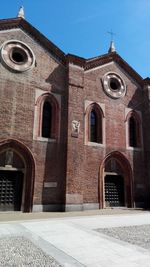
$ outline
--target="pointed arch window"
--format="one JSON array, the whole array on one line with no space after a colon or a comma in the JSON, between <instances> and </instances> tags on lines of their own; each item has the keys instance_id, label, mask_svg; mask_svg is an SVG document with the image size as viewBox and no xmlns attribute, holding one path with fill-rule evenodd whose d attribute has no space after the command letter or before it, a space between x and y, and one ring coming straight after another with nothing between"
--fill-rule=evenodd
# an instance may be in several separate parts
<instances>
[{"instance_id":1,"label":"pointed arch window","mask_svg":"<svg viewBox=\"0 0 150 267\"><path fill-rule=\"evenodd\" d=\"M102 143L102 115L100 110L99 107L93 107L89 115L89 141L91 142L98 143Z\"/></svg>"},{"instance_id":2,"label":"pointed arch window","mask_svg":"<svg viewBox=\"0 0 150 267\"><path fill-rule=\"evenodd\" d=\"M43 106L42 121L42 137L51 138L52 122L52 107L50 103L51 102L45 101Z\"/></svg>"},{"instance_id":3,"label":"pointed arch window","mask_svg":"<svg viewBox=\"0 0 150 267\"><path fill-rule=\"evenodd\" d=\"M94 110L92 110L90 116L90 141L93 142L97 142L97 116Z\"/></svg>"},{"instance_id":4,"label":"pointed arch window","mask_svg":"<svg viewBox=\"0 0 150 267\"><path fill-rule=\"evenodd\" d=\"M135 119L132 115L129 120L129 145L132 147L137 147L137 124Z\"/></svg>"},{"instance_id":5,"label":"pointed arch window","mask_svg":"<svg viewBox=\"0 0 150 267\"><path fill-rule=\"evenodd\" d=\"M133 114L133 112L129 115L128 120L128 143L130 147L140 147L141 145L141 125L139 116L135 111Z\"/></svg>"},{"instance_id":6,"label":"pointed arch window","mask_svg":"<svg viewBox=\"0 0 150 267\"><path fill-rule=\"evenodd\" d=\"M46 94L43 94L37 99L35 112L34 131L34 139L37 139L45 142L47 138L52 140L47 140L51 142L56 140L59 136L59 129L60 120L59 122L60 116L60 111L58 102L54 95L53 95L49 93L44 93Z\"/></svg>"}]
</instances>

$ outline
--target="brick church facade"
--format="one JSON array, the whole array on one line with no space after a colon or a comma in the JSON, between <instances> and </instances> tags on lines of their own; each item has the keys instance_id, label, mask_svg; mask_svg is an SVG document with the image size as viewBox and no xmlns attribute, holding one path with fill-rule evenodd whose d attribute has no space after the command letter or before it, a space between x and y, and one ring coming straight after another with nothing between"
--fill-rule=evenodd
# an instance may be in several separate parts
<instances>
[{"instance_id":1,"label":"brick church facade","mask_svg":"<svg viewBox=\"0 0 150 267\"><path fill-rule=\"evenodd\" d=\"M39 211L61 211L93 209L122 206L127 207L149 207L150 181L150 137L149 133L150 121L149 99L150 95L150 78L144 79L123 60L115 50L114 44L112 41L108 54L88 59L64 53L24 19L21 16L13 19L0 20L0 145L0 211L19 210L24 212Z\"/></svg>"}]
</instances>

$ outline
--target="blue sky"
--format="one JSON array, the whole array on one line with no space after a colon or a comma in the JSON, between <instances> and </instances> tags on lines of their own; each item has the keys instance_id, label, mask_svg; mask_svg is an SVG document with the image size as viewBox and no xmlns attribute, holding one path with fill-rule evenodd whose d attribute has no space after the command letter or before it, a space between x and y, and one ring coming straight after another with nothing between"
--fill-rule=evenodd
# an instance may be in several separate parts
<instances>
[{"instance_id":1,"label":"blue sky","mask_svg":"<svg viewBox=\"0 0 150 267\"><path fill-rule=\"evenodd\" d=\"M11 0L1 1L0 14L0 18L11 18L16 17L20 5L24 5L25 11L25 19L29 22L46 36L66 53L70 53L87 58L93 57L107 53L110 41L110 36L107 32L112 29L116 34L114 38L117 51L123 59L127 61L143 78L150 76L150 36L149 32L150 24L150 0L69 0Z\"/></svg>"}]
</instances>

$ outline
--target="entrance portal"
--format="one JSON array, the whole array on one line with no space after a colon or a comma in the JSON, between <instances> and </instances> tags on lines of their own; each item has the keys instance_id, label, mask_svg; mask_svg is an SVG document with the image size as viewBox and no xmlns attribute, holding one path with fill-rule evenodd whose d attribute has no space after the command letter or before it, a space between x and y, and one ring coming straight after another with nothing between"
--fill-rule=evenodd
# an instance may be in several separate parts
<instances>
[{"instance_id":1,"label":"entrance portal","mask_svg":"<svg viewBox=\"0 0 150 267\"><path fill-rule=\"evenodd\" d=\"M100 208L125 206L126 207L133 207L133 195L132 191L133 177L132 170L129 162L125 155L118 151L114 151L110 153L104 158L104 159L101 165L100 170L99 196Z\"/></svg>"},{"instance_id":2,"label":"entrance portal","mask_svg":"<svg viewBox=\"0 0 150 267\"><path fill-rule=\"evenodd\" d=\"M19 211L28 212L32 211L33 195L34 184L35 168L35 164L33 156L31 152L27 146L23 143L19 141L11 139L12 140L4 140L0 142L0 211Z\"/></svg>"},{"instance_id":3,"label":"entrance portal","mask_svg":"<svg viewBox=\"0 0 150 267\"><path fill-rule=\"evenodd\" d=\"M122 176L120 175L106 175L105 178L105 203L106 207L118 207L125 206L124 188L124 180Z\"/></svg>"},{"instance_id":4,"label":"entrance portal","mask_svg":"<svg viewBox=\"0 0 150 267\"><path fill-rule=\"evenodd\" d=\"M20 211L21 209L22 196L23 186L23 173L20 171L0 171L0 211Z\"/></svg>"}]
</instances>

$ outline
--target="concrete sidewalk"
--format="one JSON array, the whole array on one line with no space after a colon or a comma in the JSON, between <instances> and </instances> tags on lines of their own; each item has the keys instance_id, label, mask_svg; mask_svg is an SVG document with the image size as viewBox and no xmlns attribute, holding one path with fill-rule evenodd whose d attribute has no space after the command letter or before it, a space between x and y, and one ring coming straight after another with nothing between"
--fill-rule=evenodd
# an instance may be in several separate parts
<instances>
[{"instance_id":1,"label":"concrete sidewalk","mask_svg":"<svg viewBox=\"0 0 150 267\"><path fill-rule=\"evenodd\" d=\"M109 208L107 209L91 210L72 212L35 212L31 213L13 212L0 212L0 223L6 221L17 221L24 220L43 219L58 218L71 217L75 217L80 216L80 217L96 215L103 215L126 214L131 214L148 213L150 212L142 209L138 209L118 208Z\"/></svg>"},{"instance_id":2,"label":"concrete sidewalk","mask_svg":"<svg viewBox=\"0 0 150 267\"><path fill-rule=\"evenodd\" d=\"M34 217L34 220L10 222L0 223L0 237L24 236L27 239L33 243L48 255L49 255L56 259L61 265L66 267L73 266L104 267L124 267L146 267L150 266L150 250L139 247L110 237L95 231L95 229L107 227L113 227L150 224L150 212L128 212L116 214L106 215L88 215L86 212L86 216L80 216L57 218L38 219ZM119 210L114 212L118 213Z\"/></svg>"}]
</instances>

